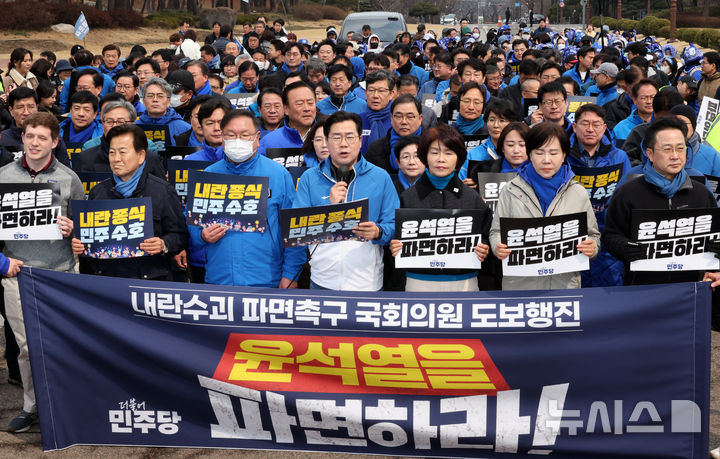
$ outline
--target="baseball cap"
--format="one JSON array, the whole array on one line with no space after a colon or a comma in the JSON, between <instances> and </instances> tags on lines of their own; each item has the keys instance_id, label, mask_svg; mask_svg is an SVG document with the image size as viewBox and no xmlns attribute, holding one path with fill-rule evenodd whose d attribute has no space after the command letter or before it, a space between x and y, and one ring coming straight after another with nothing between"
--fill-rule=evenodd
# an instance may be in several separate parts
<instances>
[{"instance_id":1,"label":"baseball cap","mask_svg":"<svg viewBox=\"0 0 720 459\"><path fill-rule=\"evenodd\" d=\"M578 61L577 56L574 54L570 54L566 56L564 60L564 63L576 64Z\"/></svg>"},{"instance_id":2,"label":"baseball cap","mask_svg":"<svg viewBox=\"0 0 720 459\"><path fill-rule=\"evenodd\" d=\"M616 78L618 71L618 69L616 65L612 63L607 62L600 65L598 69L589 70L591 74L597 74L601 73L607 76L612 78Z\"/></svg>"},{"instance_id":3,"label":"baseball cap","mask_svg":"<svg viewBox=\"0 0 720 459\"><path fill-rule=\"evenodd\" d=\"M686 75L682 77L678 80L686 84L691 88L693 89L697 89L698 85L696 80L691 76L690 75Z\"/></svg>"},{"instance_id":4,"label":"baseball cap","mask_svg":"<svg viewBox=\"0 0 720 459\"><path fill-rule=\"evenodd\" d=\"M326 28L326 33L327 35L332 34L338 35L338 33L335 27L329 26L330 27Z\"/></svg>"},{"instance_id":5,"label":"baseball cap","mask_svg":"<svg viewBox=\"0 0 720 459\"><path fill-rule=\"evenodd\" d=\"M62 59L57 61L56 66L56 72L59 72L68 70L72 70L73 68L69 61L65 59Z\"/></svg>"},{"instance_id":6,"label":"baseball cap","mask_svg":"<svg viewBox=\"0 0 720 459\"><path fill-rule=\"evenodd\" d=\"M176 70L168 75L167 79L167 83L173 88L174 93L183 89L187 91L194 91L195 88L193 76L189 71L185 70Z\"/></svg>"}]
</instances>

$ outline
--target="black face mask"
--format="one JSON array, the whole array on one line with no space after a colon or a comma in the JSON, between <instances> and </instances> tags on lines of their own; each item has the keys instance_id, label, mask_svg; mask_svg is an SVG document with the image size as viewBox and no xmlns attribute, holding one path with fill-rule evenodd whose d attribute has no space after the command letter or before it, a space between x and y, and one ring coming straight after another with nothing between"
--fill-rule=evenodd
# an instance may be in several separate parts
<instances>
[{"instance_id":1,"label":"black face mask","mask_svg":"<svg viewBox=\"0 0 720 459\"><path fill-rule=\"evenodd\" d=\"M371 44L370 42L370 48L373 49L377 49L379 45L379 43L372 42Z\"/></svg>"}]
</instances>

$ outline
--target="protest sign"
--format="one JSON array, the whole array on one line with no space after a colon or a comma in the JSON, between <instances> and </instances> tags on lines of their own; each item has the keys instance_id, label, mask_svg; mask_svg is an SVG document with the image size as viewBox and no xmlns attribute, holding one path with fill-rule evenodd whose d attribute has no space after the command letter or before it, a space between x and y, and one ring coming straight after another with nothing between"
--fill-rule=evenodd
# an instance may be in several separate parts
<instances>
[{"instance_id":1,"label":"protest sign","mask_svg":"<svg viewBox=\"0 0 720 459\"><path fill-rule=\"evenodd\" d=\"M524 118L531 116L534 112L538 110L540 106L539 100L536 98L523 98L523 110Z\"/></svg>"},{"instance_id":2,"label":"protest sign","mask_svg":"<svg viewBox=\"0 0 720 459\"><path fill-rule=\"evenodd\" d=\"M488 138L488 134L475 134L471 135L463 135L466 150L468 151L480 145L484 140Z\"/></svg>"},{"instance_id":3,"label":"protest sign","mask_svg":"<svg viewBox=\"0 0 720 459\"><path fill-rule=\"evenodd\" d=\"M154 236L153 229L152 200L146 197L142 198L99 200L71 200L75 235L86 247L86 255L92 258L127 258L138 257L148 255L138 246L145 240Z\"/></svg>"},{"instance_id":4,"label":"protest sign","mask_svg":"<svg viewBox=\"0 0 720 459\"><path fill-rule=\"evenodd\" d=\"M392 456L516 458L543 455L562 459L628 457L706 459L709 452L711 288L707 283L564 290L460 293L346 292L254 288L123 279L22 268L19 281L44 450L63 449L73 445L101 445L230 448L372 454Z\"/></svg>"},{"instance_id":5,"label":"protest sign","mask_svg":"<svg viewBox=\"0 0 720 459\"><path fill-rule=\"evenodd\" d=\"M568 95L567 98L568 107L566 112L566 116L571 122L575 122L575 114L579 108L583 105L590 103L596 104L597 99L596 97L584 96L574 96Z\"/></svg>"},{"instance_id":6,"label":"protest sign","mask_svg":"<svg viewBox=\"0 0 720 459\"><path fill-rule=\"evenodd\" d=\"M89 194L91 189L97 184L107 179L112 178L112 172L93 172L75 171L81 181L85 192L86 199Z\"/></svg>"},{"instance_id":7,"label":"protest sign","mask_svg":"<svg viewBox=\"0 0 720 459\"><path fill-rule=\"evenodd\" d=\"M596 213L604 211L612 196L622 176L623 170L623 163L602 167L592 167L572 166L573 173L575 174L574 180L580 183L586 190L590 199L593 209Z\"/></svg>"},{"instance_id":8,"label":"protest sign","mask_svg":"<svg viewBox=\"0 0 720 459\"><path fill-rule=\"evenodd\" d=\"M289 209L280 209L280 219L283 235L283 247L289 247L360 239L351 231L361 222L368 221L368 198L355 201L321 206Z\"/></svg>"},{"instance_id":9,"label":"protest sign","mask_svg":"<svg viewBox=\"0 0 720 459\"><path fill-rule=\"evenodd\" d=\"M423 93L422 96L422 105L429 108L433 108L436 102L435 100L436 96L434 93Z\"/></svg>"},{"instance_id":10,"label":"protest sign","mask_svg":"<svg viewBox=\"0 0 720 459\"><path fill-rule=\"evenodd\" d=\"M56 182L52 183L8 183L0 184L0 240L58 240L63 238L59 226L56 222L57 218L61 213L60 184Z\"/></svg>"},{"instance_id":11,"label":"protest sign","mask_svg":"<svg viewBox=\"0 0 720 459\"><path fill-rule=\"evenodd\" d=\"M264 232L267 224L267 209L270 190L268 177L260 177L212 173L190 170L188 174L187 221L189 225L205 227L218 223L224 226L230 231L251 232Z\"/></svg>"},{"instance_id":12,"label":"protest sign","mask_svg":"<svg viewBox=\"0 0 720 459\"><path fill-rule=\"evenodd\" d=\"M292 178L296 190L299 182L299 180L302 175L308 168L307 166L300 166L296 167L289 167L287 168Z\"/></svg>"},{"instance_id":13,"label":"protest sign","mask_svg":"<svg viewBox=\"0 0 720 459\"><path fill-rule=\"evenodd\" d=\"M245 109L254 103L257 97L257 93L253 92L251 93L233 93L225 94L225 96L231 103L235 108L240 109Z\"/></svg>"},{"instance_id":14,"label":"protest sign","mask_svg":"<svg viewBox=\"0 0 720 459\"><path fill-rule=\"evenodd\" d=\"M207 167L214 163L209 161L182 160L168 159L167 163L168 177L168 181L175 189L183 204L187 202L188 188L188 178L189 170L203 171Z\"/></svg>"},{"instance_id":15,"label":"protest sign","mask_svg":"<svg viewBox=\"0 0 720 459\"><path fill-rule=\"evenodd\" d=\"M396 209L395 226L395 237L403 243L401 251L395 258L396 268L449 269L480 269L481 264L473 250L481 241L482 211L475 209Z\"/></svg>"},{"instance_id":16,"label":"protest sign","mask_svg":"<svg viewBox=\"0 0 720 459\"><path fill-rule=\"evenodd\" d=\"M143 124L137 124L145 133L148 140L154 142L157 147L159 152L165 151L168 147L172 146L172 139L170 134L169 125Z\"/></svg>"},{"instance_id":17,"label":"protest sign","mask_svg":"<svg viewBox=\"0 0 720 459\"><path fill-rule=\"evenodd\" d=\"M497 173L481 172L477 174L478 191L488 206L495 212L496 210L500 192L504 186L514 178L517 174L515 172ZM475 170L471 160L468 169L471 170Z\"/></svg>"},{"instance_id":18,"label":"protest sign","mask_svg":"<svg viewBox=\"0 0 720 459\"><path fill-rule=\"evenodd\" d=\"M700 137L701 141L704 140L717 116L720 111L720 101L711 97L704 97L697 116L696 125L696 130Z\"/></svg>"},{"instance_id":19,"label":"protest sign","mask_svg":"<svg viewBox=\"0 0 720 459\"><path fill-rule=\"evenodd\" d=\"M633 261L630 265L630 271L675 271L698 270L716 270L720 268L720 262L713 253L706 251L706 242L720 239L720 208L707 209L647 210L633 209L631 220L632 242L638 243L647 248L647 259Z\"/></svg>"},{"instance_id":20,"label":"protest sign","mask_svg":"<svg viewBox=\"0 0 720 459\"><path fill-rule=\"evenodd\" d=\"M292 167L304 166L304 154L302 153L300 148L270 148L266 150L266 157L272 159L287 168Z\"/></svg>"},{"instance_id":21,"label":"protest sign","mask_svg":"<svg viewBox=\"0 0 720 459\"><path fill-rule=\"evenodd\" d=\"M83 150L82 145L83 147L83 143L79 143L67 142L66 145L66 149L68 156L72 162L74 156L80 154Z\"/></svg>"},{"instance_id":22,"label":"protest sign","mask_svg":"<svg viewBox=\"0 0 720 459\"><path fill-rule=\"evenodd\" d=\"M704 175L712 192L715 197L716 201L720 206L720 177L717 177L709 175Z\"/></svg>"},{"instance_id":23,"label":"protest sign","mask_svg":"<svg viewBox=\"0 0 720 459\"><path fill-rule=\"evenodd\" d=\"M501 240L511 251L510 255L503 260L503 276L541 276L589 270L589 258L578 251L577 244L588 237L587 216L584 212L571 214L537 218L500 218Z\"/></svg>"}]
</instances>

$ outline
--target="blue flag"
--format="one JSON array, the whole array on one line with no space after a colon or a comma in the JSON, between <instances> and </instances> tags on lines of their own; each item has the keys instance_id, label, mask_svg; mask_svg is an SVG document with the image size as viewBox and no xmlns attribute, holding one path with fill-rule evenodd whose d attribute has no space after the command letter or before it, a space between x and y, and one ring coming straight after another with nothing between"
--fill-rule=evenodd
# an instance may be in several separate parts
<instances>
[{"instance_id":1,"label":"blue flag","mask_svg":"<svg viewBox=\"0 0 720 459\"><path fill-rule=\"evenodd\" d=\"M87 21L82 11L75 24L74 31L75 36L79 39L83 39L86 36L90 29Z\"/></svg>"}]
</instances>

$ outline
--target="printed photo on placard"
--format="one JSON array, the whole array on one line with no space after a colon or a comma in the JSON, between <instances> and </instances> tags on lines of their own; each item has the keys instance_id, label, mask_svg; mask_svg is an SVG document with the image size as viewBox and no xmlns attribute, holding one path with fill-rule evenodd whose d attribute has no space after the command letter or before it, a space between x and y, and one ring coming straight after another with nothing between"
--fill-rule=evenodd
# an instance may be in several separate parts
<instances>
[{"instance_id":1,"label":"printed photo on placard","mask_svg":"<svg viewBox=\"0 0 720 459\"><path fill-rule=\"evenodd\" d=\"M153 229L152 204L151 198L133 198L129 199L93 200L71 200L75 235L86 247L86 255L92 258L108 259L141 257L148 255L139 247L143 241L154 236Z\"/></svg>"}]
</instances>

